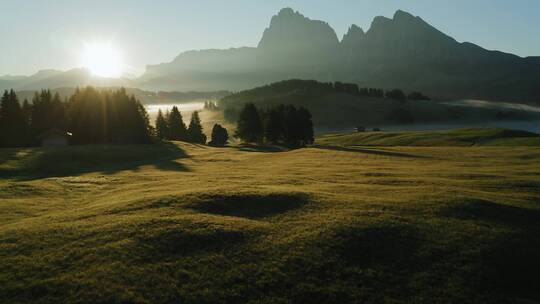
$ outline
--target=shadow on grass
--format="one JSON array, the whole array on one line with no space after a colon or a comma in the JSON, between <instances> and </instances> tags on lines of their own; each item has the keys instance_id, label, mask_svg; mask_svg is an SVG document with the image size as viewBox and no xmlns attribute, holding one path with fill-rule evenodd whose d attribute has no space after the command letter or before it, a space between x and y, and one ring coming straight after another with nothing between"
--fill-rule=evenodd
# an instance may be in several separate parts
<instances>
[{"instance_id":1,"label":"shadow on grass","mask_svg":"<svg viewBox=\"0 0 540 304\"><path fill-rule=\"evenodd\" d=\"M274 145L266 145L248 144L244 144L246 143L238 145L238 149L241 151L252 152L261 152L268 153L285 152L290 150L290 149L286 147Z\"/></svg>"},{"instance_id":2,"label":"shadow on grass","mask_svg":"<svg viewBox=\"0 0 540 304\"><path fill-rule=\"evenodd\" d=\"M137 245L137 250L141 259L149 261L156 260L160 260L164 258L186 256L198 254L210 254L213 252L222 251L239 245L249 240L252 236L250 232L219 227L169 227L165 226L157 230L150 231L136 237Z\"/></svg>"},{"instance_id":3,"label":"shadow on grass","mask_svg":"<svg viewBox=\"0 0 540 304\"><path fill-rule=\"evenodd\" d=\"M404 225L393 225L389 224L388 226L363 227L340 227L334 234L332 238L333 245L332 252L337 255L339 259L350 265L366 267L367 266L382 265L386 267L398 267L402 266L413 259L421 243L421 238L418 232L412 227Z\"/></svg>"},{"instance_id":4,"label":"shadow on grass","mask_svg":"<svg viewBox=\"0 0 540 304\"><path fill-rule=\"evenodd\" d=\"M470 199L463 202L452 205L442 210L440 215L466 220L485 221L497 224L500 224L517 228L532 225L540 224L540 211L536 210L498 204L490 201L478 199Z\"/></svg>"},{"instance_id":5,"label":"shadow on grass","mask_svg":"<svg viewBox=\"0 0 540 304\"><path fill-rule=\"evenodd\" d=\"M0 149L0 165L2 165L8 163L8 162L17 160L17 154L18 152L23 150L24 149L10 148L4 148Z\"/></svg>"},{"instance_id":6,"label":"shadow on grass","mask_svg":"<svg viewBox=\"0 0 540 304\"><path fill-rule=\"evenodd\" d=\"M494 245L484 252L479 261L478 273L480 273L480 280L481 284L480 288L499 293L516 298L540 301L540 280L538 277L538 271L540 271L540 237L538 229L536 232L530 231L522 231L518 233L513 233L497 240Z\"/></svg>"},{"instance_id":7,"label":"shadow on grass","mask_svg":"<svg viewBox=\"0 0 540 304\"><path fill-rule=\"evenodd\" d=\"M188 157L186 153L176 145L166 142L147 145L86 145L55 148L39 148L29 149L27 153L11 160L17 164L8 168L0 166L0 177L24 180L29 180L50 177L58 177L69 176L92 172L100 172L104 174L112 174L126 170L138 170L140 166L151 165L160 170L177 171L189 171L184 165L180 164L175 160Z\"/></svg>"},{"instance_id":8,"label":"shadow on grass","mask_svg":"<svg viewBox=\"0 0 540 304\"><path fill-rule=\"evenodd\" d=\"M487 249L482 250L482 254L479 258L476 272L479 276L480 288L489 292L494 292L515 298L540 300L540 280L537 274L540 269L540 210L530 209L503 205L485 200L474 199L463 202L447 208L442 211L442 215L463 220L487 222L491 224L502 225L510 229L487 246Z\"/></svg>"},{"instance_id":9,"label":"shadow on grass","mask_svg":"<svg viewBox=\"0 0 540 304\"><path fill-rule=\"evenodd\" d=\"M301 193L271 193L267 194L249 193L239 193L228 195L214 195L202 197L200 201L191 204L187 207L205 213L248 218L253 219L262 218L284 213L290 210L300 208L308 202L308 195Z\"/></svg>"},{"instance_id":10,"label":"shadow on grass","mask_svg":"<svg viewBox=\"0 0 540 304\"><path fill-rule=\"evenodd\" d=\"M406 153L391 151L379 149L360 147L346 147L342 146L324 145L314 145L313 148L328 150L347 152L352 152L376 155L394 157L417 158L428 158L430 157L418 155Z\"/></svg>"}]
</instances>

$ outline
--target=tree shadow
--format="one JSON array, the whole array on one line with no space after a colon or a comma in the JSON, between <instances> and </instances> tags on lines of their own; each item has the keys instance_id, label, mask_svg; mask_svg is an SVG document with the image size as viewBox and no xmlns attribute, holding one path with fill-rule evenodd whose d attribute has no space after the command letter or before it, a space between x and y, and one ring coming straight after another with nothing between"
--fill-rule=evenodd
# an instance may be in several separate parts
<instances>
[{"instance_id":1,"label":"tree shadow","mask_svg":"<svg viewBox=\"0 0 540 304\"><path fill-rule=\"evenodd\" d=\"M0 148L0 165L6 164L7 163L11 161L17 160L17 155L20 150L21 152L21 149L13 148Z\"/></svg>"},{"instance_id":2,"label":"tree shadow","mask_svg":"<svg viewBox=\"0 0 540 304\"><path fill-rule=\"evenodd\" d=\"M478 268L480 288L490 291L495 291L511 297L531 300L540 301L540 280L538 277L538 271L540 271L540 236L538 232L534 233L531 231L520 231L522 232L509 234L497 240L488 250L484 251L480 259Z\"/></svg>"},{"instance_id":3,"label":"tree shadow","mask_svg":"<svg viewBox=\"0 0 540 304\"><path fill-rule=\"evenodd\" d=\"M259 152L268 153L285 152L290 150L290 148L274 145L268 145L248 144L244 143L237 146L240 151L251 152Z\"/></svg>"},{"instance_id":4,"label":"tree shadow","mask_svg":"<svg viewBox=\"0 0 540 304\"><path fill-rule=\"evenodd\" d=\"M371 227L358 227L352 226L342 227L336 230L332 236L332 247L330 253L336 254L339 259L352 266L369 267L377 265L381 266L394 268L403 266L413 259L422 241L418 231L411 226L390 224Z\"/></svg>"},{"instance_id":5,"label":"tree shadow","mask_svg":"<svg viewBox=\"0 0 540 304\"><path fill-rule=\"evenodd\" d=\"M442 210L442 215L463 220L487 222L491 224L502 225L510 229L487 246L482 252L475 270L478 276L479 288L488 292L494 292L515 298L540 300L540 280L537 275L540 270L540 210L523 208L498 204L487 200L473 199L454 205Z\"/></svg>"},{"instance_id":6,"label":"tree shadow","mask_svg":"<svg viewBox=\"0 0 540 304\"><path fill-rule=\"evenodd\" d=\"M346 147L342 146L324 145L314 145L313 148L328 150L347 152L351 152L369 154L384 156L394 157L417 158L422 158L426 159L431 157L425 156L412 154L400 152L391 151L387 150L370 148L360 147Z\"/></svg>"},{"instance_id":7,"label":"tree shadow","mask_svg":"<svg viewBox=\"0 0 540 304\"><path fill-rule=\"evenodd\" d=\"M440 212L442 216L451 217L466 220L484 221L515 227L521 227L536 224L540 224L540 211L536 210L498 204L490 201L478 199L470 199L463 202L449 206Z\"/></svg>"},{"instance_id":8,"label":"tree shadow","mask_svg":"<svg viewBox=\"0 0 540 304\"><path fill-rule=\"evenodd\" d=\"M175 160L189 157L179 146L166 142L154 144L142 145L87 145L52 148L35 148L25 155L16 160L19 164L14 168L0 169L0 176L20 180L30 180L42 178L70 176L93 172L99 172L105 174L112 174L127 170L138 170L141 166L152 165L160 170L177 171L188 171L189 169Z\"/></svg>"},{"instance_id":9,"label":"tree shadow","mask_svg":"<svg viewBox=\"0 0 540 304\"><path fill-rule=\"evenodd\" d=\"M269 217L275 215L284 213L301 207L307 203L309 198L307 194L301 193L270 193L266 194L252 193L238 193L227 195L211 195L203 197L198 201L189 205L188 207L195 210L206 213L255 219Z\"/></svg>"}]
</instances>

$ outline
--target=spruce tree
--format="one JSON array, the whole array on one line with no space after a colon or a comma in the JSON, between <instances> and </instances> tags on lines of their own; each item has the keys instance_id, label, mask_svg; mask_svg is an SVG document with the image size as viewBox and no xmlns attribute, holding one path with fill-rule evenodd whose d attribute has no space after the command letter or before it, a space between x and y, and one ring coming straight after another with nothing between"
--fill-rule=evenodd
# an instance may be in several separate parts
<instances>
[{"instance_id":1,"label":"spruce tree","mask_svg":"<svg viewBox=\"0 0 540 304\"><path fill-rule=\"evenodd\" d=\"M22 106L22 110L25 121L27 125L30 125L31 120L32 106L26 98L23 102Z\"/></svg>"},{"instance_id":2,"label":"spruce tree","mask_svg":"<svg viewBox=\"0 0 540 304\"><path fill-rule=\"evenodd\" d=\"M168 139L169 137L169 127L167 121L163 115L162 111L160 110L159 109L155 124L156 128L156 134L158 138L164 139Z\"/></svg>"},{"instance_id":3,"label":"spruce tree","mask_svg":"<svg viewBox=\"0 0 540 304\"><path fill-rule=\"evenodd\" d=\"M263 138L264 132L262 121L258 110L253 103L247 103L241 111L238 118L237 125L236 136L245 142L257 143L261 143Z\"/></svg>"},{"instance_id":4,"label":"spruce tree","mask_svg":"<svg viewBox=\"0 0 540 304\"><path fill-rule=\"evenodd\" d=\"M284 106L280 105L269 110L267 116L265 123L265 137L268 142L276 144L284 140Z\"/></svg>"},{"instance_id":5,"label":"spruce tree","mask_svg":"<svg viewBox=\"0 0 540 304\"><path fill-rule=\"evenodd\" d=\"M299 121L300 130L300 134L299 132L301 144L303 146L308 144L312 144L314 141L314 132L313 127L312 116L310 111L303 107L298 108L297 116Z\"/></svg>"},{"instance_id":6,"label":"spruce tree","mask_svg":"<svg viewBox=\"0 0 540 304\"><path fill-rule=\"evenodd\" d=\"M298 115L298 110L292 105L287 105L285 108L285 117L284 122L285 136L285 142L288 146L293 147L297 147L300 145L301 131L301 126L299 122Z\"/></svg>"},{"instance_id":7,"label":"spruce tree","mask_svg":"<svg viewBox=\"0 0 540 304\"><path fill-rule=\"evenodd\" d=\"M0 143L5 147L15 147L24 146L27 132L27 127L21 107L15 92L11 89L9 92L5 90L0 102Z\"/></svg>"},{"instance_id":8,"label":"spruce tree","mask_svg":"<svg viewBox=\"0 0 540 304\"><path fill-rule=\"evenodd\" d=\"M207 139L205 133L204 135L200 119L198 113L198 111L194 111L191 117L190 123L188 129L188 135L189 141L194 143L205 144Z\"/></svg>"},{"instance_id":9,"label":"spruce tree","mask_svg":"<svg viewBox=\"0 0 540 304\"><path fill-rule=\"evenodd\" d=\"M168 116L169 135L169 139L174 140L187 141L188 139L186 126L183 121L182 115L176 106L174 106Z\"/></svg>"}]
</instances>

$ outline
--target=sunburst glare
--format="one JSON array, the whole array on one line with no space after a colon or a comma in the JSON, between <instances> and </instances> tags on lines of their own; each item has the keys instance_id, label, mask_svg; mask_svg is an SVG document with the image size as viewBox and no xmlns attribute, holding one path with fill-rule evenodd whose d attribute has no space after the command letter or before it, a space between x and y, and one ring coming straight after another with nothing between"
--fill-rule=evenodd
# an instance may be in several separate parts
<instances>
[{"instance_id":1,"label":"sunburst glare","mask_svg":"<svg viewBox=\"0 0 540 304\"><path fill-rule=\"evenodd\" d=\"M93 41L95 42L85 43L84 48L81 54L81 65L84 67L89 69L93 75L104 77L120 77L124 70L124 65L121 51L116 46L109 42Z\"/></svg>"}]
</instances>

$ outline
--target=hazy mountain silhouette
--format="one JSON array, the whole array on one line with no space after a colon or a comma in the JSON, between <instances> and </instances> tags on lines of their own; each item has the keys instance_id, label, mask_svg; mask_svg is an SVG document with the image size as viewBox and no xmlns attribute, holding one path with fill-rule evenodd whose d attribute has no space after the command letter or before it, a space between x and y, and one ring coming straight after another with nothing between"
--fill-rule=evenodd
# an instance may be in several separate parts
<instances>
[{"instance_id":1,"label":"hazy mountain silhouette","mask_svg":"<svg viewBox=\"0 0 540 304\"><path fill-rule=\"evenodd\" d=\"M112 87L121 86L133 86L133 82L131 80L124 78L109 78L93 76L89 70L80 68L65 71L51 70L42 70L30 76L5 77L0 79L0 90L13 88L18 91L27 90L36 90L48 88L61 88L66 87L89 86L87 85L98 86Z\"/></svg>"},{"instance_id":2,"label":"hazy mountain silhouette","mask_svg":"<svg viewBox=\"0 0 540 304\"><path fill-rule=\"evenodd\" d=\"M145 90L180 91L200 91L243 90L286 79L312 79L320 81L339 81L356 83L363 87L375 87L389 89L400 88L406 91L421 91L432 97L449 98L465 98L540 103L540 57L523 58L502 52L486 50L472 43L461 43L439 31L420 18L399 10L392 18L376 17L367 32L353 24L340 41L334 30L325 22L307 18L289 8L284 8L270 20L269 27L265 29L257 47L249 47L190 51L182 53L171 62L147 66L145 74L137 79L114 79L91 76L87 70L77 69L66 71L45 70L29 77L11 76L0 77L0 89L33 90L44 88L70 87L90 85L111 87L116 86L138 87Z\"/></svg>"},{"instance_id":3,"label":"hazy mountain silhouette","mask_svg":"<svg viewBox=\"0 0 540 304\"><path fill-rule=\"evenodd\" d=\"M430 25L420 18L399 10L392 18L378 17L374 19L369 30L365 31L353 24L340 42L333 29L325 22L309 19L287 7L273 17L256 48L192 51L183 53L170 63L148 66L145 75L138 80L139 86L150 89L185 90L216 90L225 89L240 90L280 80L292 78L315 79L321 81L345 81L358 83L362 86L390 88L399 87L408 91L419 90L433 96L453 98L470 98L535 102L540 101L540 90L537 85L540 80L540 59L536 57L525 58L496 51L489 51L471 43L460 43Z\"/></svg>"}]
</instances>

